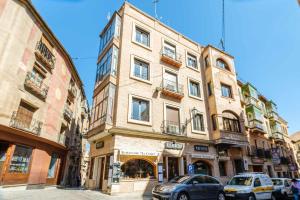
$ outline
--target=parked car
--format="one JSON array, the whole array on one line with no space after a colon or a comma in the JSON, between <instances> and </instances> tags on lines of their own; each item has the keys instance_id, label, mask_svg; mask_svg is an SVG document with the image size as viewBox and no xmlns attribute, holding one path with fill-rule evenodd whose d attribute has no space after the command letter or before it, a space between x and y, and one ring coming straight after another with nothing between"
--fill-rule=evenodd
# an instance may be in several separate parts
<instances>
[{"instance_id":1,"label":"parked car","mask_svg":"<svg viewBox=\"0 0 300 200\"><path fill-rule=\"evenodd\" d=\"M245 200L255 200L268 199L275 200L275 195L274 197L273 190L274 190L272 181L268 175L261 173L243 173L233 177L224 188L226 199Z\"/></svg>"},{"instance_id":2,"label":"parked car","mask_svg":"<svg viewBox=\"0 0 300 200\"><path fill-rule=\"evenodd\" d=\"M223 190L223 185L215 178L210 176L204 175L193 175L189 176L179 176L166 183L155 186L152 191L153 200L205 200L225 200L225 196Z\"/></svg>"},{"instance_id":3,"label":"parked car","mask_svg":"<svg viewBox=\"0 0 300 200\"><path fill-rule=\"evenodd\" d=\"M272 180L274 187L274 194L277 200L286 200L292 198L293 198L293 194L291 190L291 179L285 178L272 178Z\"/></svg>"}]
</instances>

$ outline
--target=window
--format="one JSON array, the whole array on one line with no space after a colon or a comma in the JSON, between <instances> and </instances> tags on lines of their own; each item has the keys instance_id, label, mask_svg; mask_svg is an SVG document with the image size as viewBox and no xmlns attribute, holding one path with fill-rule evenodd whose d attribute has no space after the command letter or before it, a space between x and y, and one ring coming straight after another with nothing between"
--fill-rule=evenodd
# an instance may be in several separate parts
<instances>
[{"instance_id":1,"label":"window","mask_svg":"<svg viewBox=\"0 0 300 200\"><path fill-rule=\"evenodd\" d=\"M204 60L205 64L205 67L208 68L209 66L209 57L207 55Z\"/></svg>"},{"instance_id":2,"label":"window","mask_svg":"<svg viewBox=\"0 0 300 200\"><path fill-rule=\"evenodd\" d=\"M168 90L175 92L181 92L178 89L177 74L167 71L166 70L164 74L163 87L166 88Z\"/></svg>"},{"instance_id":3,"label":"window","mask_svg":"<svg viewBox=\"0 0 300 200\"><path fill-rule=\"evenodd\" d=\"M208 96L211 96L212 94L212 86L211 82L208 82L207 84L208 92Z\"/></svg>"},{"instance_id":4,"label":"window","mask_svg":"<svg viewBox=\"0 0 300 200\"><path fill-rule=\"evenodd\" d=\"M197 63L197 59L196 56L193 55L189 53L187 53L187 66L194 68L194 69L198 69Z\"/></svg>"},{"instance_id":5,"label":"window","mask_svg":"<svg viewBox=\"0 0 300 200\"><path fill-rule=\"evenodd\" d=\"M98 125L100 125L104 123L112 123L113 117L114 102L115 94L115 85L111 84L106 85L97 95L96 94L93 100L93 104L91 126L94 127Z\"/></svg>"},{"instance_id":6,"label":"window","mask_svg":"<svg viewBox=\"0 0 300 200\"><path fill-rule=\"evenodd\" d=\"M147 63L137 59L134 59L134 66L133 75L138 78L145 80L149 80L150 79L149 74L149 63Z\"/></svg>"},{"instance_id":7,"label":"window","mask_svg":"<svg viewBox=\"0 0 300 200\"><path fill-rule=\"evenodd\" d=\"M219 161L219 168L220 176L227 176L226 169L226 162L224 161Z\"/></svg>"},{"instance_id":8,"label":"window","mask_svg":"<svg viewBox=\"0 0 300 200\"><path fill-rule=\"evenodd\" d=\"M165 124L165 131L166 133L175 134L179 134L181 133L180 118L180 112L179 108L170 106L166 106L165 111L166 112L165 117L166 115Z\"/></svg>"},{"instance_id":9,"label":"window","mask_svg":"<svg viewBox=\"0 0 300 200\"><path fill-rule=\"evenodd\" d=\"M150 178L154 178L154 169L153 165L148 162L144 160L138 159L134 159L128 161L121 166L121 177L123 177L125 179L133 179Z\"/></svg>"},{"instance_id":10,"label":"window","mask_svg":"<svg viewBox=\"0 0 300 200\"><path fill-rule=\"evenodd\" d=\"M120 34L120 29L121 21L119 16L117 14L110 25L109 24L105 31L101 34L100 38L99 55L102 51L111 40L114 37L118 38Z\"/></svg>"},{"instance_id":11,"label":"window","mask_svg":"<svg viewBox=\"0 0 300 200\"><path fill-rule=\"evenodd\" d=\"M51 157L50 164L48 170L48 174L47 178L55 178L56 165L57 163L58 155L54 153L53 153Z\"/></svg>"},{"instance_id":12,"label":"window","mask_svg":"<svg viewBox=\"0 0 300 200\"><path fill-rule=\"evenodd\" d=\"M163 54L164 55L169 57L173 59L177 58L176 57L176 49L175 45L171 44L168 42L164 41Z\"/></svg>"},{"instance_id":13,"label":"window","mask_svg":"<svg viewBox=\"0 0 300 200\"><path fill-rule=\"evenodd\" d=\"M142 28L137 27L135 28L136 34L135 41L139 43L149 47L150 45L150 33L141 29Z\"/></svg>"},{"instance_id":14,"label":"window","mask_svg":"<svg viewBox=\"0 0 300 200\"><path fill-rule=\"evenodd\" d=\"M221 88L222 96L225 97L232 98L232 93L231 86L225 84L221 84Z\"/></svg>"},{"instance_id":15,"label":"window","mask_svg":"<svg viewBox=\"0 0 300 200\"><path fill-rule=\"evenodd\" d=\"M201 97L200 90L200 86L199 82L191 81L190 79L189 84L189 89L190 95L196 97L200 98Z\"/></svg>"},{"instance_id":16,"label":"window","mask_svg":"<svg viewBox=\"0 0 300 200\"><path fill-rule=\"evenodd\" d=\"M18 173L27 174L29 171L30 163L32 152L32 148L24 146L16 145L15 148L11 161L9 168L9 172L12 173Z\"/></svg>"},{"instance_id":17,"label":"window","mask_svg":"<svg viewBox=\"0 0 300 200\"><path fill-rule=\"evenodd\" d=\"M193 131L202 131L203 133L204 129L205 131L204 124L203 114L199 113L193 113L192 123L192 127Z\"/></svg>"},{"instance_id":18,"label":"window","mask_svg":"<svg viewBox=\"0 0 300 200\"><path fill-rule=\"evenodd\" d=\"M211 177L207 176L205 176L205 183L208 184L220 184L219 181L218 181L215 179Z\"/></svg>"},{"instance_id":19,"label":"window","mask_svg":"<svg viewBox=\"0 0 300 200\"><path fill-rule=\"evenodd\" d=\"M259 178L256 178L254 181L254 187L258 187L261 186L261 182L260 182Z\"/></svg>"},{"instance_id":20,"label":"window","mask_svg":"<svg viewBox=\"0 0 300 200\"><path fill-rule=\"evenodd\" d=\"M96 77L96 83L97 83L103 80L106 76L106 75L110 74L115 76L116 74L117 67L118 61L118 48L114 46L113 45L101 59L97 66Z\"/></svg>"},{"instance_id":21,"label":"window","mask_svg":"<svg viewBox=\"0 0 300 200\"><path fill-rule=\"evenodd\" d=\"M192 178L189 182L188 184L204 184L205 182L205 177L203 176L199 176Z\"/></svg>"},{"instance_id":22,"label":"window","mask_svg":"<svg viewBox=\"0 0 300 200\"><path fill-rule=\"evenodd\" d=\"M132 106L131 115L131 119L136 120L148 122L150 121L149 112L149 101L133 97L132 100Z\"/></svg>"},{"instance_id":23,"label":"window","mask_svg":"<svg viewBox=\"0 0 300 200\"><path fill-rule=\"evenodd\" d=\"M237 117L233 114L231 112L225 111L225 113L224 111L222 115L223 121L223 129L227 131L234 132L241 132L239 121L238 117Z\"/></svg>"},{"instance_id":24,"label":"window","mask_svg":"<svg viewBox=\"0 0 300 200\"><path fill-rule=\"evenodd\" d=\"M33 117L33 115L35 111L35 109L26 103L22 101L21 101L17 112L16 121L18 125L17 125L19 128L30 129Z\"/></svg>"},{"instance_id":25,"label":"window","mask_svg":"<svg viewBox=\"0 0 300 200\"><path fill-rule=\"evenodd\" d=\"M229 72L230 70L228 64L223 60L221 59L217 59L216 62L217 67L228 70Z\"/></svg>"}]
</instances>

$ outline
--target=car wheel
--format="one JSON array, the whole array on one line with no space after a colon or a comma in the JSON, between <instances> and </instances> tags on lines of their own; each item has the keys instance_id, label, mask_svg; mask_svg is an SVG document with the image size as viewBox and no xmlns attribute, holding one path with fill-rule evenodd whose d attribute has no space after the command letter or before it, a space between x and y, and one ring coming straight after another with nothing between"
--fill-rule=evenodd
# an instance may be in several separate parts
<instances>
[{"instance_id":1,"label":"car wheel","mask_svg":"<svg viewBox=\"0 0 300 200\"><path fill-rule=\"evenodd\" d=\"M256 200L255 196L252 194L251 193L248 199L249 200Z\"/></svg>"},{"instance_id":2,"label":"car wheel","mask_svg":"<svg viewBox=\"0 0 300 200\"><path fill-rule=\"evenodd\" d=\"M177 200L189 200L189 198L187 194L185 193L180 193L177 198Z\"/></svg>"},{"instance_id":3,"label":"car wheel","mask_svg":"<svg viewBox=\"0 0 300 200\"><path fill-rule=\"evenodd\" d=\"M217 200L225 200L225 195L223 193L219 193L218 196Z\"/></svg>"}]
</instances>

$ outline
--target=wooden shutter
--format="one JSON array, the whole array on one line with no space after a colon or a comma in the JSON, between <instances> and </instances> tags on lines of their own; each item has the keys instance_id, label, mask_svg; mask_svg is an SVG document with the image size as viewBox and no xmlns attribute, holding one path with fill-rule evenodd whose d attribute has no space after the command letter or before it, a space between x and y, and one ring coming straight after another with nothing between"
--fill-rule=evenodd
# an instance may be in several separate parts
<instances>
[{"instance_id":1,"label":"wooden shutter","mask_svg":"<svg viewBox=\"0 0 300 200\"><path fill-rule=\"evenodd\" d=\"M34 108L33 108L27 104L23 102L21 102L18 109L17 114L17 119L24 127L25 128L29 128L31 123L34 111Z\"/></svg>"}]
</instances>

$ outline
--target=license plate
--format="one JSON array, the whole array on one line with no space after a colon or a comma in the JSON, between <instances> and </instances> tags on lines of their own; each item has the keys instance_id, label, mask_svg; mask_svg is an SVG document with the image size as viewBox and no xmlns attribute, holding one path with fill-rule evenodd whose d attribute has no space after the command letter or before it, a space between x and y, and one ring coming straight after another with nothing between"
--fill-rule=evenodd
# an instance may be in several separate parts
<instances>
[{"instance_id":1,"label":"license plate","mask_svg":"<svg viewBox=\"0 0 300 200\"><path fill-rule=\"evenodd\" d=\"M234 197L234 194L225 194L225 196Z\"/></svg>"}]
</instances>

